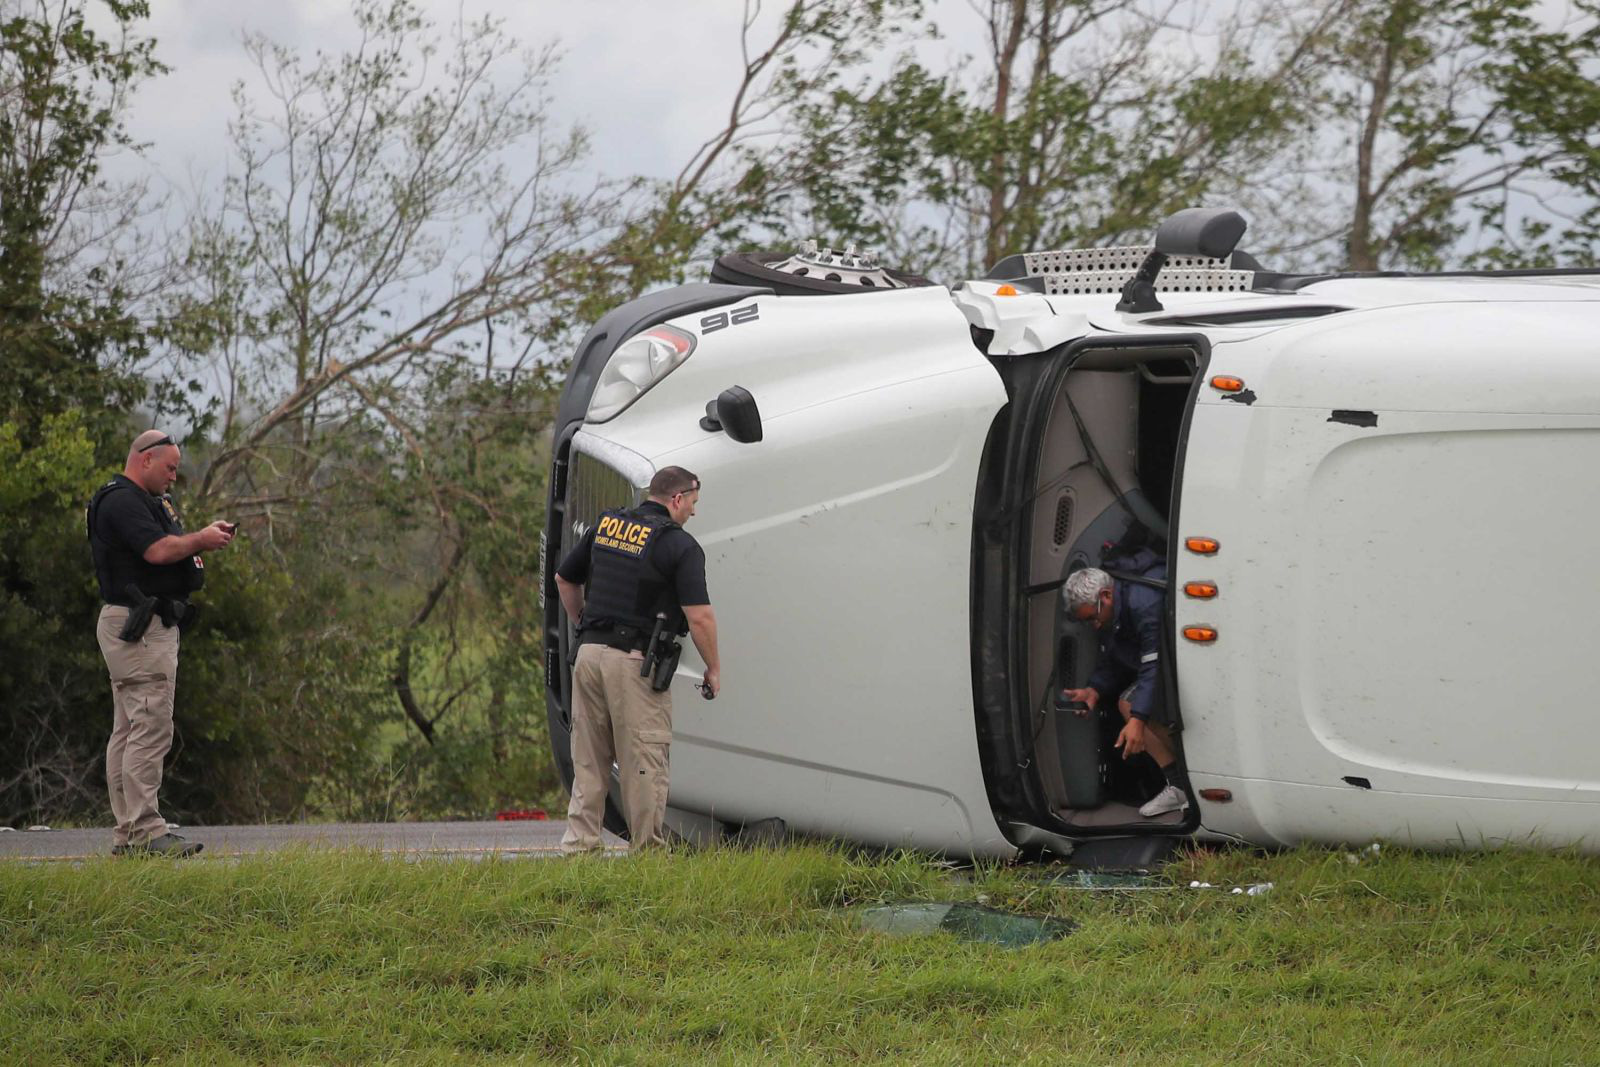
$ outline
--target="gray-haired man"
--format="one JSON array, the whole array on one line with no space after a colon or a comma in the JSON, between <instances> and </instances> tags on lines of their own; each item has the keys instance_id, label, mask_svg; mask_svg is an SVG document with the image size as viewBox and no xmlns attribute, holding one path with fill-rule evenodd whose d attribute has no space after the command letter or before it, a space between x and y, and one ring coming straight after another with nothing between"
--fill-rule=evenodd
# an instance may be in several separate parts
<instances>
[{"instance_id":1,"label":"gray-haired man","mask_svg":"<svg viewBox=\"0 0 1600 1067\"><path fill-rule=\"evenodd\" d=\"M1146 751L1162 770L1167 785L1138 811L1146 818L1187 808L1189 803L1168 729L1168 720L1160 682L1159 662L1165 595L1160 588L1114 576L1098 568L1083 568L1071 574L1063 590L1069 615L1076 621L1090 624L1101 634L1099 658L1085 687L1063 691L1067 699L1086 705L1077 715L1088 715L1102 700L1116 696L1117 708L1125 723L1115 743L1125 758ZM1164 582L1167 575L1165 563L1150 549L1142 549L1121 562L1121 571Z\"/></svg>"}]
</instances>

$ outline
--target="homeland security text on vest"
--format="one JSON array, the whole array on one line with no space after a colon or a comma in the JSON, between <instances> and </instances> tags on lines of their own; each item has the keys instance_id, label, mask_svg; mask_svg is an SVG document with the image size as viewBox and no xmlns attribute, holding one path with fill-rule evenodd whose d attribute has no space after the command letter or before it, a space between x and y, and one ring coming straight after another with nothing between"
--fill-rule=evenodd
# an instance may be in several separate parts
<instances>
[{"instance_id":1,"label":"homeland security text on vest","mask_svg":"<svg viewBox=\"0 0 1600 1067\"><path fill-rule=\"evenodd\" d=\"M624 520L608 515L601 518L596 529L595 545L613 549L636 556L641 555L653 529L650 525Z\"/></svg>"}]
</instances>

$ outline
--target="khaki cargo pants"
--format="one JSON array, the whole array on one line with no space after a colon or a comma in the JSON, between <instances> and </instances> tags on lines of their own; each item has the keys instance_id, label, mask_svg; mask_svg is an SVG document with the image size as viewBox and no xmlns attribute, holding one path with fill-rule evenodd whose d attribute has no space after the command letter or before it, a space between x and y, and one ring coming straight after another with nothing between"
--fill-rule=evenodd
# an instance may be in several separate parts
<instances>
[{"instance_id":1,"label":"khaki cargo pants","mask_svg":"<svg viewBox=\"0 0 1600 1067\"><path fill-rule=\"evenodd\" d=\"M618 766L623 810L634 849L665 845L664 819L668 790L669 750L671 735L671 693L652 691L649 679L640 676L642 655L595 644L581 646L574 665L571 749L575 771L566 832L561 841L562 852L580 852L601 847L602 824L613 759Z\"/></svg>"},{"instance_id":2,"label":"khaki cargo pants","mask_svg":"<svg viewBox=\"0 0 1600 1067\"><path fill-rule=\"evenodd\" d=\"M125 642L119 636L130 609L106 604L100 611L96 636L109 671L113 691L114 724L106 752L107 783L115 825L113 840L114 845L138 844L167 833L166 821L158 809L157 797L163 774L163 765L173 739L173 710L180 632L153 617L141 641Z\"/></svg>"}]
</instances>

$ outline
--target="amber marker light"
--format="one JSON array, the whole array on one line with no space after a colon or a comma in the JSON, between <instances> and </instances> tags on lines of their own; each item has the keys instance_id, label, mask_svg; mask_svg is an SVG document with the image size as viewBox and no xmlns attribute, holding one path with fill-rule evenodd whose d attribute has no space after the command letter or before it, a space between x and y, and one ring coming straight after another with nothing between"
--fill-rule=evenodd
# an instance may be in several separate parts
<instances>
[{"instance_id":1,"label":"amber marker light","mask_svg":"<svg viewBox=\"0 0 1600 1067\"><path fill-rule=\"evenodd\" d=\"M1018 290L1013 286L1009 284L1002 284L995 291L995 296L1014 296L1019 295Z\"/></svg>"},{"instance_id":2,"label":"amber marker light","mask_svg":"<svg viewBox=\"0 0 1600 1067\"><path fill-rule=\"evenodd\" d=\"M1219 803L1224 803L1231 802L1232 798L1231 790L1219 788L1208 788L1199 791L1199 796L1204 800Z\"/></svg>"},{"instance_id":3,"label":"amber marker light","mask_svg":"<svg viewBox=\"0 0 1600 1067\"><path fill-rule=\"evenodd\" d=\"M1222 375L1212 377L1210 381L1211 386L1219 391L1231 393L1242 391L1245 383L1240 378Z\"/></svg>"},{"instance_id":4,"label":"amber marker light","mask_svg":"<svg viewBox=\"0 0 1600 1067\"><path fill-rule=\"evenodd\" d=\"M1218 587L1216 583L1208 581L1193 581L1185 583L1184 590L1187 596L1197 599L1212 599L1218 595Z\"/></svg>"},{"instance_id":5,"label":"amber marker light","mask_svg":"<svg viewBox=\"0 0 1600 1067\"><path fill-rule=\"evenodd\" d=\"M1185 544L1188 550L1197 554L1208 555L1217 553L1220 547L1219 543L1216 539L1204 537L1190 537L1185 539Z\"/></svg>"},{"instance_id":6,"label":"amber marker light","mask_svg":"<svg viewBox=\"0 0 1600 1067\"><path fill-rule=\"evenodd\" d=\"M1182 632L1185 638L1191 641L1199 643L1211 643L1217 639L1217 632L1213 627L1193 625L1184 627Z\"/></svg>"}]
</instances>

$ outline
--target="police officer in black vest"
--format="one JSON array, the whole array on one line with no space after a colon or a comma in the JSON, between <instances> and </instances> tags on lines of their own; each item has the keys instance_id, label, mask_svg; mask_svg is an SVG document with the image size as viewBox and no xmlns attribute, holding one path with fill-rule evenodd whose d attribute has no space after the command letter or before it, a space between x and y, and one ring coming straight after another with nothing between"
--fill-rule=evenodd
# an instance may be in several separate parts
<instances>
[{"instance_id":1,"label":"police officer in black vest","mask_svg":"<svg viewBox=\"0 0 1600 1067\"><path fill-rule=\"evenodd\" d=\"M182 454L173 439L157 429L142 433L131 445L124 471L95 492L87 511L87 531L103 601L96 633L113 687L114 724L107 750L107 781L114 818L113 854L193 855L204 847L170 833L156 802L165 760L173 738L173 710L180 632L195 615L188 597L204 583L202 552L223 548L233 539L234 526L220 520L195 533L186 533L167 492L176 478Z\"/></svg>"},{"instance_id":2,"label":"police officer in black vest","mask_svg":"<svg viewBox=\"0 0 1600 1067\"><path fill-rule=\"evenodd\" d=\"M619 767L624 814L633 848L663 845L671 722L670 680L677 661L677 635L689 633L706 666L700 691L709 700L721 689L716 624L706 587L704 551L681 526L694 515L701 485L694 475L680 467L665 467L650 480L648 499L635 509L606 511L562 562L554 579L566 612L577 625L579 646L573 669L572 750L574 778L562 851L570 853L600 848L605 801L613 758Z\"/></svg>"}]
</instances>

